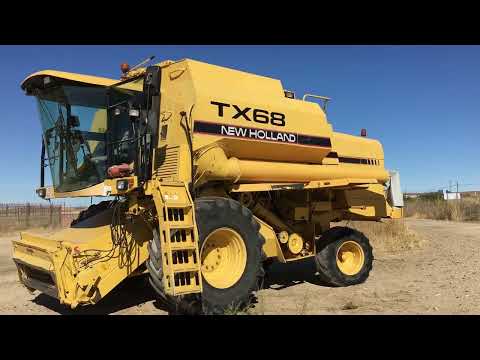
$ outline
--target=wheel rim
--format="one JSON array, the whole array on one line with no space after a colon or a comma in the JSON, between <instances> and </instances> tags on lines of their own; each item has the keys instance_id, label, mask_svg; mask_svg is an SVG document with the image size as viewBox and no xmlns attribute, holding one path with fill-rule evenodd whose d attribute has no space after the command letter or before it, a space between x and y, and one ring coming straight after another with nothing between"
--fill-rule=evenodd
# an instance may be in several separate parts
<instances>
[{"instance_id":1,"label":"wheel rim","mask_svg":"<svg viewBox=\"0 0 480 360\"><path fill-rule=\"evenodd\" d=\"M336 257L337 261L337 265L340 271L345 274L350 276L355 275L360 272L364 265L365 259L364 252L361 246L357 242L353 241L346 241L338 248Z\"/></svg>"},{"instance_id":2,"label":"wheel rim","mask_svg":"<svg viewBox=\"0 0 480 360\"><path fill-rule=\"evenodd\" d=\"M201 266L203 278L213 287L223 289L233 286L241 277L245 270L247 259L247 253L244 241L240 235L232 229L228 228L219 228L210 233L205 240L201 248Z\"/></svg>"}]
</instances>

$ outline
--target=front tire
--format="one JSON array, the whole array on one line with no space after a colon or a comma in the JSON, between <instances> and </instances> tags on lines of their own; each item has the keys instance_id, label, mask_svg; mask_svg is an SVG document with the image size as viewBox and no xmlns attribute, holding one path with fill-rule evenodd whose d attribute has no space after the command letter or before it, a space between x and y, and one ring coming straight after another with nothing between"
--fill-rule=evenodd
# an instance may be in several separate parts
<instances>
[{"instance_id":1,"label":"front tire","mask_svg":"<svg viewBox=\"0 0 480 360\"><path fill-rule=\"evenodd\" d=\"M202 300L202 306L204 314L223 314L228 310L238 311L248 305L254 292L259 290L264 276L263 263L265 257L262 249L265 241L263 237L259 232L260 226L253 216L250 210L234 200L220 197L199 198L195 203L196 219L199 236L200 257L202 261L202 280L203 285ZM219 253L218 264L211 258Z\"/></svg>"},{"instance_id":2,"label":"front tire","mask_svg":"<svg viewBox=\"0 0 480 360\"><path fill-rule=\"evenodd\" d=\"M152 232L152 240L148 243L149 258L146 263L149 274L149 282L150 284L162 301L167 307L170 314L176 314L193 315L199 313L200 311L197 298L195 295L173 296L166 294L163 285L163 278L162 257L160 237L158 229L154 228Z\"/></svg>"},{"instance_id":3,"label":"front tire","mask_svg":"<svg viewBox=\"0 0 480 360\"><path fill-rule=\"evenodd\" d=\"M259 232L260 225L256 222L250 210L234 200L220 197L206 197L195 200L195 210L199 239L199 249L202 268L202 277L203 291L201 295L190 295L175 297L165 294L163 286L162 255L159 234L157 229L153 229L153 238L148 245L150 257L147 262L152 287L173 312L185 314L224 314L228 311L236 312L248 305L254 292L260 289L264 277L263 262L265 258L263 250L264 238Z\"/></svg>"},{"instance_id":4,"label":"front tire","mask_svg":"<svg viewBox=\"0 0 480 360\"><path fill-rule=\"evenodd\" d=\"M335 227L325 232L317 243L317 253L315 257L315 263L321 279L333 286L342 287L360 284L366 281L372 268L373 260L373 251L368 239L364 234L354 229L346 227Z\"/></svg>"}]
</instances>

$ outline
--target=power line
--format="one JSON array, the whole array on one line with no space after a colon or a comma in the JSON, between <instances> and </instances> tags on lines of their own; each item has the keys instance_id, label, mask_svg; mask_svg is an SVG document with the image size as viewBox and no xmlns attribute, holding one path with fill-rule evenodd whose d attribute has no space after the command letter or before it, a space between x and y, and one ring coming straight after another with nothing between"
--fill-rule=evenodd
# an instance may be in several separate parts
<instances>
[{"instance_id":1,"label":"power line","mask_svg":"<svg viewBox=\"0 0 480 360\"><path fill-rule=\"evenodd\" d=\"M448 188L448 192L452 193L452 184L458 194L461 190L466 191L480 191L480 183L460 183L459 181L455 181L450 180L448 186L442 185L433 186L431 185L427 187L424 185L418 185L414 186L410 185L404 187L404 193L408 193L407 189L418 188L423 190L415 191L409 191L411 192L422 193L437 192ZM478 187L478 189L465 189L465 187L471 187L473 186Z\"/></svg>"}]
</instances>

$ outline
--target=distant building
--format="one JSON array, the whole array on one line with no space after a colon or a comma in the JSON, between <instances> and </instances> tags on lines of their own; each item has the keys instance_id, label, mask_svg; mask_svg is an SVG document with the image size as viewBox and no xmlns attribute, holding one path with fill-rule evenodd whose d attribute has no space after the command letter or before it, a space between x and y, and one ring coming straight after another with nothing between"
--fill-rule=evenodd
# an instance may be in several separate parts
<instances>
[{"instance_id":1,"label":"distant building","mask_svg":"<svg viewBox=\"0 0 480 360\"><path fill-rule=\"evenodd\" d=\"M457 200L461 199L461 193L459 192L451 192L447 190L443 190L443 194L444 200Z\"/></svg>"},{"instance_id":2,"label":"distant building","mask_svg":"<svg viewBox=\"0 0 480 360\"><path fill-rule=\"evenodd\" d=\"M446 189L442 189L444 190L439 190L435 192L407 192L403 194L405 199L433 199L454 200L459 200L465 198L480 198L480 191L473 191L453 192Z\"/></svg>"}]
</instances>

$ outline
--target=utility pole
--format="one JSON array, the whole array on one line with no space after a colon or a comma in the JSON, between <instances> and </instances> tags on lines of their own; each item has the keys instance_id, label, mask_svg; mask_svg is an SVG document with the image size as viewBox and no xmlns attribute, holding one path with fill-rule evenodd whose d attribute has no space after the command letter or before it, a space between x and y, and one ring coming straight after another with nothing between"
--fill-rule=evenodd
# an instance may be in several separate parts
<instances>
[{"instance_id":1,"label":"utility pole","mask_svg":"<svg viewBox=\"0 0 480 360\"><path fill-rule=\"evenodd\" d=\"M450 179L449 181L449 192L451 192L451 185L452 181Z\"/></svg>"}]
</instances>

